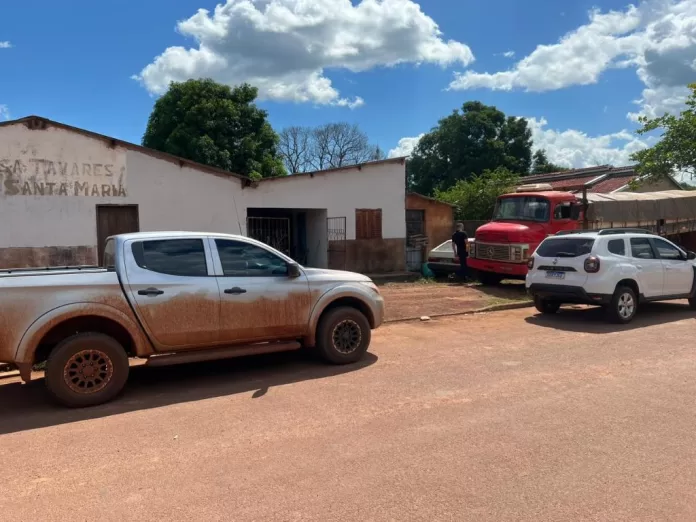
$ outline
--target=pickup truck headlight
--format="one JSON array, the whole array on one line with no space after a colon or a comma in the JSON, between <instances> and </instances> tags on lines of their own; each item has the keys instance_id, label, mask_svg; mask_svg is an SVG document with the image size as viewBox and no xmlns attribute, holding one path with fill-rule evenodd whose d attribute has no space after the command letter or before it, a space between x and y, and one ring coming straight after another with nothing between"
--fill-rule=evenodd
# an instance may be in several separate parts
<instances>
[{"instance_id":1,"label":"pickup truck headlight","mask_svg":"<svg viewBox=\"0 0 696 522\"><path fill-rule=\"evenodd\" d=\"M371 282L361 282L361 284L369 288L378 294L380 294L380 292L379 288L375 283L370 281Z\"/></svg>"}]
</instances>

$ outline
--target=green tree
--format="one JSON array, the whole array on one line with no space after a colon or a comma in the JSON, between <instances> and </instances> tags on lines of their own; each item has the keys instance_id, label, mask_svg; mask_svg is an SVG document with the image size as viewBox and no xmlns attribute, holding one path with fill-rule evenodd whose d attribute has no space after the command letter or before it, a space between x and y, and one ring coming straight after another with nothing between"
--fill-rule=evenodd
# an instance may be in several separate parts
<instances>
[{"instance_id":1,"label":"green tree","mask_svg":"<svg viewBox=\"0 0 696 522\"><path fill-rule=\"evenodd\" d=\"M493 171L486 170L483 174L474 176L466 180L459 180L451 187L444 191L436 190L435 197L440 200L455 205L455 217L459 220L487 220L491 218L495 207L496 200L500 195L511 192L518 185L519 176L505 168L500 167Z\"/></svg>"},{"instance_id":2,"label":"green tree","mask_svg":"<svg viewBox=\"0 0 696 522\"><path fill-rule=\"evenodd\" d=\"M662 131L662 139L652 147L636 152L630 158L637 163L636 172L645 177L640 181L647 183L663 179L670 175L680 173L687 173L693 178L696 173L696 83L689 85L691 92L686 102L686 109L677 116L668 114L652 119L645 117L640 117L641 128L636 132L641 135L656 131Z\"/></svg>"},{"instance_id":3,"label":"green tree","mask_svg":"<svg viewBox=\"0 0 696 522\"><path fill-rule=\"evenodd\" d=\"M440 120L437 126L420 139L407 166L407 174L411 190L427 195L432 194L437 190L445 191L459 182L501 167L520 175L528 173L531 166L531 154L532 141L531 132L525 119L507 116L495 107L485 105L480 102L466 102L460 111L455 111L450 115Z\"/></svg>"},{"instance_id":4,"label":"green tree","mask_svg":"<svg viewBox=\"0 0 696 522\"><path fill-rule=\"evenodd\" d=\"M549 162L546 153L545 149L539 149L533 154L532 163L531 174L542 174L558 172L568 170L568 169Z\"/></svg>"},{"instance_id":5,"label":"green tree","mask_svg":"<svg viewBox=\"0 0 696 522\"><path fill-rule=\"evenodd\" d=\"M158 99L150 116L142 142L144 146L179 156L194 161L255 178L286 175L282 160L277 153L278 137L267 121L267 113L257 107L254 103L258 93L257 89L247 84L232 88L209 79L187 81L182 83L172 82L167 93Z\"/></svg>"}]
</instances>

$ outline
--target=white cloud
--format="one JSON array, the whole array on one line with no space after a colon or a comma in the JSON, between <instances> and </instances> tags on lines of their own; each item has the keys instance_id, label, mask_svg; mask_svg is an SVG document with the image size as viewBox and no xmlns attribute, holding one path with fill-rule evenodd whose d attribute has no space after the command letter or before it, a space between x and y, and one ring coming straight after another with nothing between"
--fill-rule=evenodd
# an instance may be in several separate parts
<instances>
[{"instance_id":1,"label":"white cloud","mask_svg":"<svg viewBox=\"0 0 696 522\"><path fill-rule=\"evenodd\" d=\"M396 147L390 150L388 154L388 158L402 157L406 156L406 157L410 156L413 151L424 134L420 134L419 136L415 137L405 137L400 139Z\"/></svg>"},{"instance_id":2,"label":"white cloud","mask_svg":"<svg viewBox=\"0 0 696 522\"><path fill-rule=\"evenodd\" d=\"M405 63L429 63L444 67L459 64L465 66L475 60L471 51L465 44L451 40L445 41L435 21L424 13L414 0L363 0L355 5L350 0L227 0L212 12L202 9L191 17L178 23L177 28L182 35L194 38L197 45L191 48L169 47L135 77L151 92L157 94L165 92L170 81L183 81L190 78L211 77L224 83L235 84L246 81L258 87L262 98L277 100L355 107L362 105L362 98L343 98L324 73L329 68L358 72Z\"/></svg>"},{"instance_id":3,"label":"white cloud","mask_svg":"<svg viewBox=\"0 0 696 522\"><path fill-rule=\"evenodd\" d=\"M653 145L657 139L651 137L642 139L625 130L610 134L594 136L590 136L583 132L571 129L561 131L548 128L547 119L527 118L532 134L535 149L544 149L550 161L565 167L578 168L607 164L618 166L624 166L632 164L630 157L633 153Z\"/></svg>"},{"instance_id":4,"label":"white cloud","mask_svg":"<svg viewBox=\"0 0 696 522\"><path fill-rule=\"evenodd\" d=\"M0 41L0 49L7 49L13 47L13 45L8 41Z\"/></svg>"},{"instance_id":5,"label":"white cloud","mask_svg":"<svg viewBox=\"0 0 696 522\"><path fill-rule=\"evenodd\" d=\"M511 50L503 53L503 56L507 58L514 58L516 53L514 53L516 52Z\"/></svg>"},{"instance_id":6,"label":"white cloud","mask_svg":"<svg viewBox=\"0 0 696 522\"><path fill-rule=\"evenodd\" d=\"M10 119L10 113L8 108L7 105L0 104L0 121L5 121Z\"/></svg>"},{"instance_id":7,"label":"white cloud","mask_svg":"<svg viewBox=\"0 0 696 522\"><path fill-rule=\"evenodd\" d=\"M686 85L696 79L696 0L645 0L639 7L629 6L623 11L611 11L604 13L594 9L590 14L588 23L567 34L556 44L539 46L509 70L492 73L467 72L457 73L449 88L455 90L486 88L497 90L522 89L539 92L560 89L574 85L596 84L607 69L633 67L646 87L638 104L640 110L627 116L634 121L642 113L652 117L681 109L687 91Z\"/></svg>"}]
</instances>

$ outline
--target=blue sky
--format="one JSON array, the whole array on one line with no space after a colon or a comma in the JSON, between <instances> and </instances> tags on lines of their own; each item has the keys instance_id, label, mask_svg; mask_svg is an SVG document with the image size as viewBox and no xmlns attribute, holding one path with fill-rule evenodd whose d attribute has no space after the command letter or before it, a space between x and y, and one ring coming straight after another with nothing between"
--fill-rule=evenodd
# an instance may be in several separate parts
<instances>
[{"instance_id":1,"label":"blue sky","mask_svg":"<svg viewBox=\"0 0 696 522\"><path fill-rule=\"evenodd\" d=\"M3 2L0 8L0 64L4 76L0 85L0 113L13 118L36 114L133 142L139 142L154 101L168 80L207 75L231 83L250 79L261 86L264 106L275 128L340 121L357 122L382 149L406 154L418 136L467 100L481 100L510 114L531 118L537 145L546 148L552 159L570 166L626 162L630 152L650 143L634 136L636 114L656 114L679 109L696 55L696 1L647 0L630 7L625 1L491 0L363 0L372 5L369 13L359 0L318 0L310 13L299 0L254 0L256 11L240 11L240 0L223 0L219 13L213 12L218 3L202 0L95 1L77 0L62 2L41 0L33 3ZM660 60L675 72L673 79L659 73ZM194 16L200 8L210 13Z\"/></svg>"}]
</instances>

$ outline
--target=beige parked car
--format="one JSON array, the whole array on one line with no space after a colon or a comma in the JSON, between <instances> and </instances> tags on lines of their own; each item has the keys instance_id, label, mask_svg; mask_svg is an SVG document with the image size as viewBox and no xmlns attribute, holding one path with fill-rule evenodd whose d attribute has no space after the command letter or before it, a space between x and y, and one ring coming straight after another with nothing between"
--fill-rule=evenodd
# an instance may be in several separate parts
<instances>
[{"instance_id":1,"label":"beige parked car","mask_svg":"<svg viewBox=\"0 0 696 522\"><path fill-rule=\"evenodd\" d=\"M118 235L107 240L102 268L0 270L0 361L17 366L25 382L30 379L32 365L46 361L45 383L51 395L63 405L74 407L96 405L113 399L127 384L130 357L146 358L149 365L166 365L312 347L330 364L349 364L361 359L370 345L371 330L381 325L385 307L376 285L366 276L350 272L305 268L265 244L244 237L218 234L166 232Z\"/></svg>"}]
</instances>

